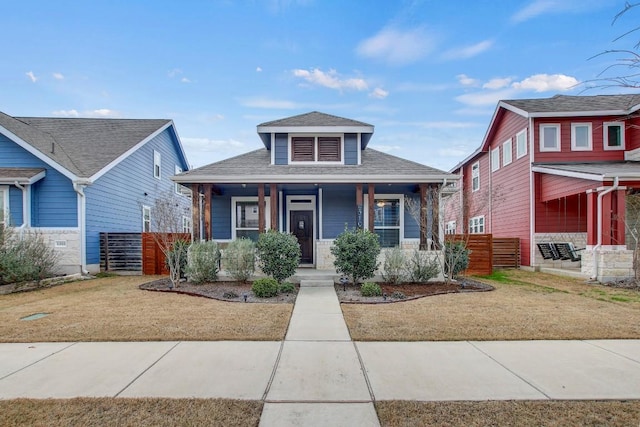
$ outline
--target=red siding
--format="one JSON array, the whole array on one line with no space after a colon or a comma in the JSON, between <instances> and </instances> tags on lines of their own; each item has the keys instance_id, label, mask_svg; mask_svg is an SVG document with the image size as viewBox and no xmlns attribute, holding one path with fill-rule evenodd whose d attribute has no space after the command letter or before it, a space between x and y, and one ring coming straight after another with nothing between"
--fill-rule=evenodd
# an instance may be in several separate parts
<instances>
[{"instance_id":1,"label":"red siding","mask_svg":"<svg viewBox=\"0 0 640 427\"><path fill-rule=\"evenodd\" d=\"M549 201L558 198L585 192L589 189L596 189L603 184L600 182L582 179L572 178L555 175L545 174L540 174L539 183L540 188L538 201Z\"/></svg>"}]
</instances>

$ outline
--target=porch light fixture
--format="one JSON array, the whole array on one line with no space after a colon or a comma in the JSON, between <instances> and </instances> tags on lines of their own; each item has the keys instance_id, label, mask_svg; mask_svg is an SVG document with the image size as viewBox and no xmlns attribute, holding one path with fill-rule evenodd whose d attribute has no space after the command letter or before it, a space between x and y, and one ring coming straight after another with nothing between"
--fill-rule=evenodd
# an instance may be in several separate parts
<instances>
[{"instance_id":1,"label":"porch light fixture","mask_svg":"<svg viewBox=\"0 0 640 427\"><path fill-rule=\"evenodd\" d=\"M382 208L383 207L385 206L385 201L379 200L381 201L379 201L376 203L378 207Z\"/></svg>"}]
</instances>

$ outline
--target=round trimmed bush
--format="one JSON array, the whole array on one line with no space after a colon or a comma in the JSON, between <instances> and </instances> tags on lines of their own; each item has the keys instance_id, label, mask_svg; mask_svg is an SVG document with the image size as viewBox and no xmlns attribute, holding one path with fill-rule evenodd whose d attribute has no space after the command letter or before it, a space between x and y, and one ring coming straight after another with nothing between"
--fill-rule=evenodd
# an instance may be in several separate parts
<instances>
[{"instance_id":1,"label":"round trimmed bush","mask_svg":"<svg viewBox=\"0 0 640 427\"><path fill-rule=\"evenodd\" d=\"M279 293L286 293L288 294L296 292L295 291L295 286L293 283L287 282L285 282L280 285Z\"/></svg>"},{"instance_id":2,"label":"round trimmed bush","mask_svg":"<svg viewBox=\"0 0 640 427\"><path fill-rule=\"evenodd\" d=\"M277 280L270 278L262 278L254 281L252 285L252 291L257 297L264 298L274 297L278 294L279 286Z\"/></svg>"},{"instance_id":3,"label":"round trimmed bush","mask_svg":"<svg viewBox=\"0 0 640 427\"><path fill-rule=\"evenodd\" d=\"M366 282L361 285L361 295L367 297L380 296L382 295L382 291L380 286L376 283L370 282Z\"/></svg>"}]
</instances>

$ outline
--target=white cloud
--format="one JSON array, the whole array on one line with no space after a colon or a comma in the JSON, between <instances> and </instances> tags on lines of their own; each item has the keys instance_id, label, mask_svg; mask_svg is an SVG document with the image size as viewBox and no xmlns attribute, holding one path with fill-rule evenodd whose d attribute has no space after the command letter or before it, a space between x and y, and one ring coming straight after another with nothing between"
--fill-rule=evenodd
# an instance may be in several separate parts
<instances>
[{"instance_id":1,"label":"white cloud","mask_svg":"<svg viewBox=\"0 0 640 427\"><path fill-rule=\"evenodd\" d=\"M309 70L297 69L293 70L293 75L303 79L309 83L316 85L338 90L349 89L360 91L367 90L368 86L367 82L361 78L341 78L335 69L331 69L326 72L316 68Z\"/></svg>"},{"instance_id":2,"label":"white cloud","mask_svg":"<svg viewBox=\"0 0 640 427\"><path fill-rule=\"evenodd\" d=\"M32 71L30 71L25 73L28 78L34 83L38 80L38 79Z\"/></svg>"},{"instance_id":3,"label":"white cloud","mask_svg":"<svg viewBox=\"0 0 640 427\"><path fill-rule=\"evenodd\" d=\"M256 98L249 98L241 100L240 101L241 104L246 107L258 108L271 109L294 109L299 108L298 104L292 101L284 100L279 100L267 98L258 97Z\"/></svg>"},{"instance_id":4,"label":"white cloud","mask_svg":"<svg viewBox=\"0 0 640 427\"><path fill-rule=\"evenodd\" d=\"M479 83L478 80L470 77L465 74L460 74L456 76L456 77L459 83L465 86L475 86Z\"/></svg>"},{"instance_id":5,"label":"white cloud","mask_svg":"<svg viewBox=\"0 0 640 427\"><path fill-rule=\"evenodd\" d=\"M556 10L560 6L558 1L552 0L535 0L517 12L511 17L511 21L515 23L523 22L536 17L542 14Z\"/></svg>"},{"instance_id":6,"label":"white cloud","mask_svg":"<svg viewBox=\"0 0 640 427\"><path fill-rule=\"evenodd\" d=\"M191 83L191 80L185 77L184 77L179 80L183 83Z\"/></svg>"},{"instance_id":7,"label":"white cloud","mask_svg":"<svg viewBox=\"0 0 640 427\"><path fill-rule=\"evenodd\" d=\"M373 36L363 41L357 46L356 51L359 55L364 57L378 59L393 65L406 65L420 60L434 50L435 46L435 41L433 36L427 33L424 27L403 30L391 28L385 28Z\"/></svg>"},{"instance_id":8,"label":"white cloud","mask_svg":"<svg viewBox=\"0 0 640 427\"><path fill-rule=\"evenodd\" d=\"M181 140L187 156L193 167L198 167L225 159L231 157L245 153L254 148L245 143L232 138L226 139L215 139L203 137L182 137Z\"/></svg>"},{"instance_id":9,"label":"white cloud","mask_svg":"<svg viewBox=\"0 0 640 427\"><path fill-rule=\"evenodd\" d=\"M442 56L442 58L448 60L461 59L465 59L470 58L476 56L492 47L494 43L492 40L486 40L469 46L456 48L446 51Z\"/></svg>"},{"instance_id":10,"label":"white cloud","mask_svg":"<svg viewBox=\"0 0 640 427\"><path fill-rule=\"evenodd\" d=\"M513 79L510 77L506 77L504 78L494 78L483 84L482 87L484 89L489 89L494 90L501 89L510 85Z\"/></svg>"},{"instance_id":11,"label":"white cloud","mask_svg":"<svg viewBox=\"0 0 640 427\"><path fill-rule=\"evenodd\" d=\"M559 91L566 91L576 86L579 82L576 78L560 74L555 74L551 75L545 74L538 74L526 78L520 82L514 82L512 85L513 88L523 90L533 90L536 92Z\"/></svg>"},{"instance_id":12,"label":"white cloud","mask_svg":"<svg viewBox=\"0 0 640 427\"><path fill-rule=\"evenodd\" d=\"M58 72L55 72L51 75L57 80L64 80L64 78L65 78L63 74Z\"/></svg>"},{"instance_id":13,"label":"white cloud","mask_svg":"<svg viewBox=\"0 0 640 427\"><path fill-rule=\"evenodd\" d=\"M256 69L256 72L262 72L263 71L261 67L258 66Z\"/></svg>"},{"instance_id":14,"label":"white cloud","mask_svg":"<svg viewBox=\"0 0 640 427\"><path fill-rule=\"evenodd\" d=\"M100 118L110 118L119 117L120 115L117 111L108 109L102 109L88 110L81 112L75 109L68 110L57 110L52 112L52 115L59 117L77 117Z\"/></svg>"},{"instance_id":15,"label":"white cloud","mask_svg":"<svg viewBox=\"0 0 640 427\"><path fill-rule=\"evenodd\" d=\"M376 88L368 95L373 98L382 99L386 98L389 94L389 92L381 88Z\"/></svg>"}]
</instances>

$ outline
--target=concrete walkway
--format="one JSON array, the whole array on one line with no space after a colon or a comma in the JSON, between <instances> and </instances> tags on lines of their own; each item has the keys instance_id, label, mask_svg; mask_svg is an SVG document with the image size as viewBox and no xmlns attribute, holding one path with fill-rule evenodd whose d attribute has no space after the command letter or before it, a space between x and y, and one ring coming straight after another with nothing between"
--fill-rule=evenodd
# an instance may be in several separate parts
<instances>
[{"instance_id":1,"label":"concrete walkway","mask_svg":"<svg viewBox=\"0 0 640 427\"><path fill-rule=\"evenodd\" d=\"M453 400L571 399L640 399L640 340L465 342L351 342L333 286L301 286L285 341L279 342L168 342L56 343L0 344L0 399L23 397L37 398L102 397L170 397L229 398L263 400L265 404L260 426L314 425L377 426L378 422L373 405L373 401L394 399L432 401Z\"/></svg>"}]
</instances>

